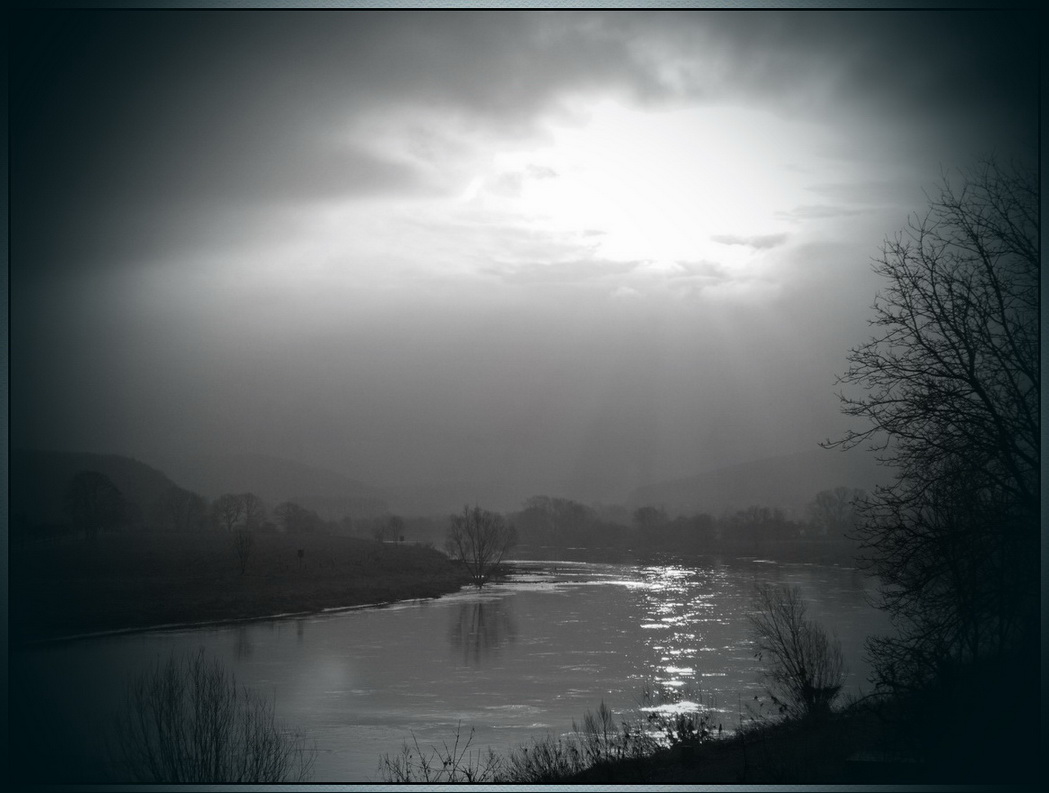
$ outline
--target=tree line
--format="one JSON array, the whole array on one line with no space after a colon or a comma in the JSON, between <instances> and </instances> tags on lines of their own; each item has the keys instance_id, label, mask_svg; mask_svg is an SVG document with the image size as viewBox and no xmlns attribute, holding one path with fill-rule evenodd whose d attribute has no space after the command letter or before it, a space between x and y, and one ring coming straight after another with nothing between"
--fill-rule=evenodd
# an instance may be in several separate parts
<instances>
[{"instance_id":1,"label":"tree line","mask_svg":"<svg viewBox=\"0 0 1049 793\"><path fill-rule=\"evenodd\" d=\"M283 501L270 508L255 492L225 493L211 501L199 494L176 485L167 489L151 503L144 506L127 498L108 476L98 471L82 470L70 478L63 492L62 507L66 520L62 522L34 522L17 513L11 516L12 539L16 544L77 538L92 541L104 533L149 531L183 533L222 531L232 534L239 531L300 533L311 532L348 533L354 523L348 516L339 521L326 521L315 512L293 501Z\"/></svg>"},{"instance_id":2,"label":"tree line","mask_svg":"<svg viewBox=\"0 0 1049 793\"><path fill-rule=\"evenodd\" d=\"M696 552L727 550L756 552L786 541L847 543L857 521L856 503L867 495L862 491L841 487L817 493L804 518L793 518L777 507L753 506L716 517L708 513L672 516L661 506L644 505L631 510L621 506L588 505L565 498L536 495L525 501L519 509L499 516L513 527L518 544L539 548L629 549L642 542L646 548L665 551ZM185 488L173 485L146 507L125 498L110 478L100 472L84 470L72 477L65 488L63 507L68 520L64 523L32 526L12 515L13 540L20 543L78 537L91 541L103 533L122 531L149 531L187 533L204 531L247 532L322 533L354 535L384 542L420 542L439 547L445 543L448 531L461 516L406 517L389 513L373 517L326 520L315 511L289 500L269 507L253 492L223 494L211 501Z\"/></svg>"},{"instance_id":3,"label":"tree line","mask_svg":"<svg viewBox=\"0 0 1049 793\"><path fill-rule=\"evenodd\" d=\"M862 490L840 487L818 492L802 518L792 517L780 508L756 505L715 516L705 512L672 515L661 505L643 505L630 510L623 507L589 506L565 498L538 496L528 499L520 510L508 516L516 527L522 544L540 547L633 548L642 542L646 549L683 552L752 551L759 552L779 543L815 543L848 545L857 525L857 503L867 495Z\"/></svg>"}]
</instances>

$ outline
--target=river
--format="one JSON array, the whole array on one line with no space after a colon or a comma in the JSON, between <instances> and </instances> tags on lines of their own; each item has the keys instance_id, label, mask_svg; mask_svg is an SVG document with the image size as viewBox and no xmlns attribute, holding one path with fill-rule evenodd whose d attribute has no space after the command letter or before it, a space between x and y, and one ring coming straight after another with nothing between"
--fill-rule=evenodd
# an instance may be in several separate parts
<instances>
[{"instance_id":1,"label":"river","mask_svg":"<svg viewBox=\"0 0 1049 793\"><path fill-rule=\"evenodd\" d=\"M239 682L274 700L277 718L304 731L317 750L312 783L361 783L380 780L379 758L415 738L423 748L474 731L473 746L502 752L547 733L562 734L603 701L619 718L636 712L645 688L663 685L712 710L714 721L730 731L756 709L769 713L746 619L755 581L799 585L812 616L840 638L849 669L848 690L853 693L870 690L862 642L868 634L888 631L887 618L869 604L876 583L851 568L709 557L689 560L669 558L643 565L561 561L517 562L508 581L431 600L224 626L106 636L42 646L10 653L12 757L32 765L39 781L84 782L103 781L106 736L130 678L154 662L200 650L223 661Z\"/></svg>"}]
</instances>

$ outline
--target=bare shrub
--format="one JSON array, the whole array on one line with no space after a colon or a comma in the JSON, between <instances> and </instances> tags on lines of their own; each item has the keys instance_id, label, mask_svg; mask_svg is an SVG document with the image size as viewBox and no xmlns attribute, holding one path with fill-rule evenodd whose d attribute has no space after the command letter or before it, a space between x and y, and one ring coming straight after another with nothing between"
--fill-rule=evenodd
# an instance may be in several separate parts
<instances>
[{"instance_id":1,"label":"bare shrub","mask_svg":"<svg viewBox=\"0 0 1049 793\"><path fill-rule=\"evenodd\" d=\"M209 783L274 783L303 781L309 777L315 753L307 749L303 735L287 730L275 720L272 705L251 690L239 688L233 676L216 661L207 661L202 651L188 658L171 657L163 667L158 660L151 669L129 682L124 710L117 717L115 741L110 754L119 778L138 783L190 784Z\"/></svg>"},{"instance_id":2,"label":"bare shrub","mask_svg":"<svg viewBox=\"0 0 1049 793\"><path fill-rule=\"evenodd\" d=\"M506 762L505 780L517 784L532 784L559 781L598 767L648 757L663 747L679 746L679 738L689 735L687 725L693 724L691 713L677 712L671 714L657 706L650 708L647 718L617 722L611 709L602 701L596 712L587 710L580 725L573 721L570 735L557 737L547 735L513 751ZM682 727L680 732L674 731L677 726ZM646 702L650 692L645 692Z\"/></svg>"},{"instance_id":3,"label":"bare shrub","mask_svg":"<svg viewBox=\"0 0 1049 793\"><path fill-rule=\"evenodd\" d=\"M709 702L705 705L700 702L702 696L689 688L650 685L643 688L638 710L645 715L644 721L639 725L651 739L660 746L672 748L684 747L689 748L697 746L701 743L718 738L721 734L721 725L714 723L715 708Z\"/></svg>"},{"instance_id":4,"label":"bare shrub","mask_svg":"<svg viewBox=\"0 0 1049 793\"><path fill-rule=\"evenodd\" d=\"M445 545L449 557L463 563L476 586L480 589L498 568L508 552L517 542L516 528L506 522L502 515L481 508L464 506L462 514L450 516Z\"/></svg>"},{"instance_id":5,"label":"bare shrub","mask_svg":"<svg viewBox=\"0 0 1049 793\"><path fill-rule=\"evenodd\" d=\"M502 765L501 759L489 748L487 753L470 749L475 734L473 728L463 741L461 721L451 745L444 741L440 749L431 745L429 752L421 748L415 735L412 732L412 744L404 743L399 754L393 756L385 755L380 759L379 773L385 782L395 784L455 784L488 783L498 781Z\"/></svg>"},{"instance_id":6,"label":"bare shrub","mask_svg":"<svg viewBox=\"0 0 1049 793\"><path fill-rule=\"evenodd\" d=\"M765 674L768 693L783 713L794 716L815 717L827 715L845 680L846 670L840 644L836 639L829 638L821 625L806 618L806 607L799 588L760 584L754 589L758 610L748 616L755 633L758 659L768 662Z\"/></svg>"},{"instance_id":7,"label":"bare shrub","mask_svg":"<svg viewBox=\"0 0 1049 793\"><path fill-rule=\"evenodd\" d=\"M406 742L397 756L384 755L380 760L379 773L385 783L460 784L464 783L537 784L562 781L595 769L606 769L619 774L619 763L647 758L663 748L688 750L714 737L709 712L703 707L687 701L679 694L669 690L648 688L644 693L642 711L648 715L618 722L611 709L602 701L596 711L586 711L580 724L573 720L571 733L559 736L549 734L513 749L504 758L491 751L470 750L474 732L463 742L461 724L452 743L424 751L413 733L411 745Z\"/></svg>"},{"instance_id":8,"label":"bare shrub","mask_svg":"<svg viewBox=\"0 0 1049 793\"><path fill-rule=\"evenodd\" d=\"M583 754L577 741L570 738L556 738L549 734L541 738L533 739L529 746L515 748L510 754L507 763L507 777L517 784L536 784L558 781L579 773L588 767L583 758Z\"/></svg>"}]
</instances>

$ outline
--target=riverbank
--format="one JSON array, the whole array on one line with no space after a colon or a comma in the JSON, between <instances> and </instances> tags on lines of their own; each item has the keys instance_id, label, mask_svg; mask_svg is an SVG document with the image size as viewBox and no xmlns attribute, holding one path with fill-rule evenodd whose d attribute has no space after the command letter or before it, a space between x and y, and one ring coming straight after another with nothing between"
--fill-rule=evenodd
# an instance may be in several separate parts
<instances>
[{"instance_id":1,"label":"riverbank","mask_svg":"<svg viewBox=\"0 0 1049 793\"><path fill-rule=\"evenodd\" d=\"M559 736L547 735L502 755L473 750L460 731L439 748L405 747L399 755L385 755L380 763L384 783L460 784L479 781L499 785L553 785L586 786L634 785L647 787L747 785L776 786L902 785L978 785L987 790L1018 789L1018 784L1037 789L1042 770L1037 720L1016 718L1017 731L1003 738L987 733L982 713L947 713L919 699L890 696L860 700L825 717L754 721L722 739L719 732L684 731L671 720L654 726L669 739L669 744L653 748L641 735L654 729L653 722L615 723L612 712L606 710L607 720L588 712L581 731Z\"/></svg>"},{"instance_id":2,"label":"riverbank","mask_svg":"<svg viewBox=\"0 0 1049 793\"><path fill-rule=\"evenodd\" d=\"M92 634L191 624L226 622L435 597L459 590L470 581L461 568L432 548L321 534L255 534L243 571L232 535L216 533L197 534L113 535L99 537L95 543L76 542L12 549L9 558L9 636L13 645Z\"/></svg>"},{"instance_id":3,"label":"riverbank","mask_svg":"<svg viewBox=\"0 0 1049 793\"><path fill-rule=\"evenodd\" d=\"M755 784L766 785L913 784L930 783L927 765L901 750L893 741L884 716L876 707L858 707L834 714L823 722L789 721L748 727L729 738L690 745L686 743L660 750L646 757L598 764L580 773L557 781L572 784L717 785Z\"/></svg>"},{"instance_id":4,"label":"riverbank","mask_svg":"<svg viewBox=\"0 0 1049 793\"><path fill-rule=\"evenodd\" d=\"M603 762L578 773L544 779L545 783L577 785L638 784L648 786L681 785L786 785L790 786L883 785L978 785L990 790L1036 788L1044 772L1041 760L1043 747L1036 718L999 708L999 715L1007 715L1014 727L999 731L977 712L949 713L891 697L877 704L862 705L843 710L822 721L795 720L752 727L724 740L713 740L695 745L679 744L640 758Z\"/></svg>"},{"instance_id":5,"label":"riverbank","mask_svg":"<svg viewBox=\"0 0 1049 793\"><path fill-rule=\"evenodd\" d=\"M1011 653L965 665L955 665L949 673L912 692L863 697L847 703L825 718L749 722L725 740L676 735L673 745L638 757L601 762L569 775L552 775L543 782L574 784L717 785L749 784L766 785L983 785L988 789L1037 788L1044 773L1044 746L1037 690L1040 658L1036 647L1018 647ZM1031 697L1016 696L1019 692L1031 692Z\"/></svg>"},{"instance_id":6,"label":"riverbank","mask_svg":"<svg viewBox=\"0 0 1049 793\"><path fill-rule=\"evenodd\" d=\"M450 751L447 747L464 743L462 733L445 742L443 751L434 746L425 765L426 749L383 757L384 783L462 783L477 780L506 785L740 785L922 784L939 781L930 774L930 764L900 737L898 714L893 715L893 701L859 703L822 718L754 721L725 737L700 714L676 721L671 717L653 722L654 712L647 720L615 722L619 714L601 708L584 716L581 729L574 725L572 734L539 738L504 755ZM656 733L665 737L664 746L653 746Z\"/></svg>"}]
</instances>

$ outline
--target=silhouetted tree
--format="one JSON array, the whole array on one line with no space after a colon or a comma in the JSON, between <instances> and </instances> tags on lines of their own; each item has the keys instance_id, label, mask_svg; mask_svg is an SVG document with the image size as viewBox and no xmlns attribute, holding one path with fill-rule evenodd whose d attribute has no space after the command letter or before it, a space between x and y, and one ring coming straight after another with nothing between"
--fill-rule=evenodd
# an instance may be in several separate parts
<instances>
[{"instance_id":1,"label":"silhouetted tree","mask_svg":"<svg viewBox=\"0 0 1049 793\"><path fill-rule=\"evenodd\" d=\"M724 535L727 541L734 544L747 544L754 551L759 550L764 543L796 538L799 531L798 525L787 519L782 509L754 505L738 511L723 519Z\"/></svg>"},{"instance_id":2,"label":"silhouetted tree","mask_svg":"<svg viewBox=\"0 0 1049 793\"><path fill-rule=\"evenodd\" d=\"M277 520L282 529L288 533L292 533L296 531L300 513L304 511L301 506L293 502L287 501L277 504L273 509L273 515Z\"/></svg>"},{"instance_id":3,"label":"silhouetted tree","mask_svg":"<svg viewBox=\"0 0 1049 793\"><path fill-rule=\"evenodd\" d=\"M464 563L477 588L481 588L516 543L516 531L501 515L478 507L465 506L461 514L451 516L446 538L446 549L450 557Z\"/></svg>"},{"instance_id":4,"label":"silhouetted tree","mask_svg":"<svg viewBox=\"0 0 1049 793\"><path fill-rule=\"evenodd\" d=\"M589 539L597 522L597 516L593 509L569 499L545 496L533 496L526 501L514 519L523 541L538 544L563 545L584 542Z\"/></svg>"},{"instance_id":5,"label":"silhouetted tree","mask_svg":"<svg viewBox=\"0 0 1049 793\"><path fill-rule=\"evenodd\" d=\"M64 496L64 508L76 527L83 531L88 540L95 540L100 532L116 528L123 520L125 509L125 502L121 493L114 483L104 474L94 471L85 470L74 475L67 486Z\"/></svg>"},{"instance_id":6,"label":"silhouetted tree","mask_svg":"<svg viewBox=\"0 0 1049 793\"><path fill-rule=\"evenodd\" d=\"M663 507L647 506L642 506L634 510L633 519L637 528L642 531L651 531L665 526L668 521L667 513Z\"/></svg>"},{"instance_id":7,"label":"silhouetted tree","mask_svg":"<svg viewBox=\"0 0 1049 793\"><path fill-rule=\"evenodd\" d=\"M266 517L266 512L265 507L261 498L251 492L246 492L239 495L243 509L243 524L246 529L251 531L258 530L264 524Z\"/></svg>"},{"instance_id":8,"label":"silhouetted tree","mask_svg":"<svg viewBox=\"0 0 1049 793\"><path fill-rule=\"evenodd\" d=\"M849 352L850 367L839 381L860 388L859 396L840 394L844 413L867 423L827 446L851 447L866 442L894 472L894 481L860 504L863 520L860 530L865 563L882 579L884 602L899 632L870 643L880 682L896 688L922 687L949 665L1038 647L1040 527L1039 514L1040 422L1039 328L1039 195L1037 171L987 160L957 177L947 174L927 213L912 219L907 230L886 241L873 269L887 281L873 306L875 337Z\"/></svg>"},{"instance_id":9,"label":"silhouetted tree","mask_svg":"<svg viewBox=\"0 0 1049 793\"><path fill-rule=\"evenodd\" d=\"M381 542L385 540L398 542L403 536L405 525L404 519L396 515L389 515L377 525L373 531L374 538Z\"/></svg>"},{"instance_id":10,"label":"silhouetted tree","mask_svg":"<svg viewBox=\"0 0 1049 793\"><path fill-rule=\"evenodd\" d=\"M305 508L295 502L285 501L274 507L273 513L286 533L301 533L319 530L323 526L323 522L316 512Z\"/></svg>"},{"instance_id":11,"label":"silhouetted tree","mask_svg":"<svg viewBox=\"0 0 1049 793\"><path fill-rule=\"evenodd\" d=\"M765 673L768 692L783 712L795 716L818 717L827 715L845 680L845 666L839 641L830 639L820 624L806 618L806 607L799 588L760 584L755 587L756 611L748 615L756 639L757 657L767 665Z\"/></svg>"},{"instance_id":12,"label":"silhouetted tree","mask_svg":"<svg viewBox=\"0 0 1049 793\"><path fill-rule=\"evenodd\" d=\"M244 499L238 494L226 493L217 498L212 505L213 514L217 523L227 531L232 533L234 527L241 519L244 513Z\"/></svg>"},{"instance_id":13,"label":"silhouetted tree","mask_svg":"<svg viewBox=\"0 0 1049 793\"><path fill-rule=\"evenodd\" d=\"M164 530L178 532L198 531L206 528L208 524L208 515L207 502L198 494L177 486L172 486L155 501L152 509L155 525Z\"/></svg>"},{"instance_id":14,"label":"silhouetted tree","mask_svg":"<svg viewBox=\"0 0 1049 793\"><path fill-rule=\"evenodd\" d=\"M252 492L243 493L227 493L222 495L213 502L211 508L214 521L220 527L231 533L238 524L247 530L252 531L260 528L265 519L265 510L262 500Z\"/></svg>"},{"instance_id":15,"label":"silhouetted tree","mask_svg":"<svg viewBox=\"0 0 1049 793\"><path fill-rule=\"evenodd\" d=\"M820 491L809 506L809 515L813 529L820 535L839 538L854 534L859 522L858 504L866 498L867 494L864 490L845 487L838 487L831 490Z\"/></svg>"}]
</instances>

